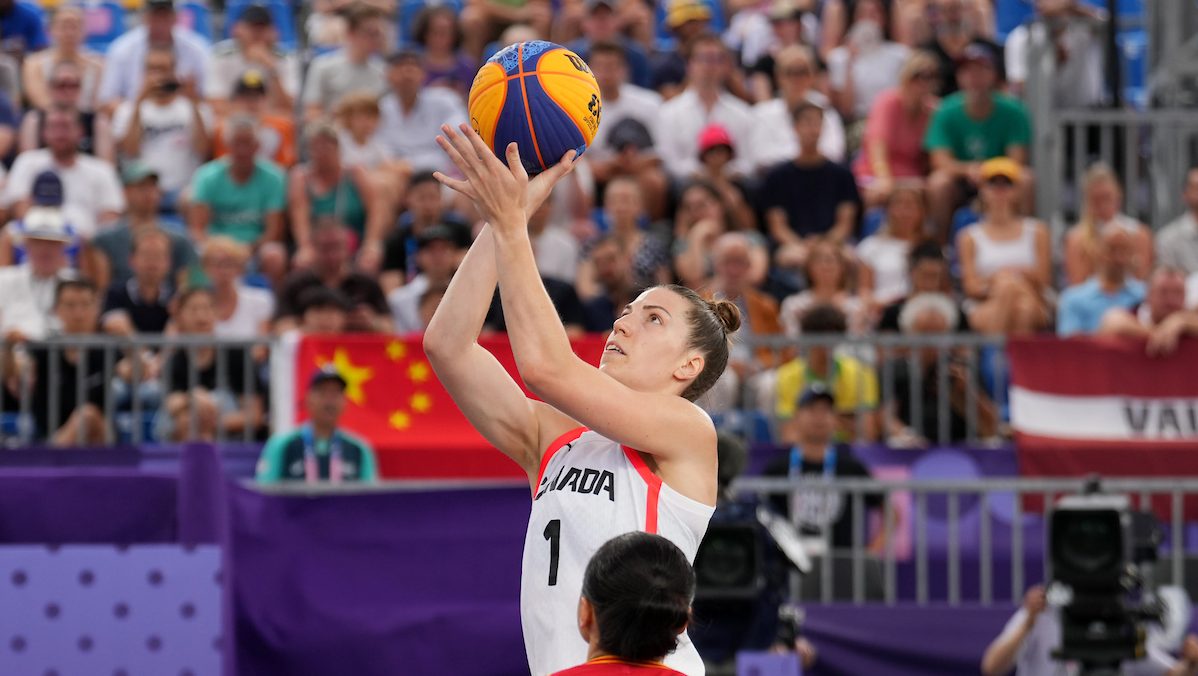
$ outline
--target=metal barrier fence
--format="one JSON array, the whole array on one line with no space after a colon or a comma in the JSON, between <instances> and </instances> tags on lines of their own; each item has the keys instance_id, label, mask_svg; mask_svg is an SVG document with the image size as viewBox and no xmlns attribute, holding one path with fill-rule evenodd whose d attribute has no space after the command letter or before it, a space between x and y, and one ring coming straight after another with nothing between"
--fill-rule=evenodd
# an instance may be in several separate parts
<instances>
[{"instance_id":1,"label":"metal barrier fence","mask_svg":"<svg viewBox=\"0 0 1198 676\"><path fill-rule=\"evenodd\" d=\"M231 339L208 336L141 336L122 338L100 335L66 335L3 347L4 382L0 387L0 437L8 447L50 442L59 445L83 446L95 442L92 431L102 431L102 443L121 441L136 444L156 439L181 441L198 439L251 441L259 437L265 420L263 397L267 395L268 378L262 377L273 338Z\"/></svg>"},{"instance_id":2,"label":"metal barrier fence","mask_svg":"<svg viewBox=\"0 0 1198 676\"><path fill-rule=\"evenodd\" d=\"M920 480L884 481L857 479L791 479L741 478L732 483L732 491L739 496L755 496L764 503L772 494L787 497L836 496L852 505L851 547L832 547L830 527L824 526L813 560L819 567L807 581L807 595L792 581L792 595L803 602L897 603L901 601L927 604L934 598L952 605L973 604L989 605L1019 603L1030 581L1047 580L1047 543L1028 539L1047 535L1043 510L1024 510L1024 501L1033 498L1048 506L1060 495L1080 492L1085 479L992 479L969 481ZM1194 577L1187 574L1185 502L1198 496L1198 479L1104 479L1103 491L1129 495L1140 505L1154 505L1159 516L1163 507L1169 517L1162 520L1165 541L1155 580L1183 587ZM865 502L870 495L882 496L881 538L885 545L881 553L868 552ZM912 552L901 562L895 548L900 535L895 516L901 498L911 506ZM1009 528L1001 534L993 522L994 506L1000 499L1010 503ZM944 518L929 518L929 503L944 501ZM966 522L962 505L968 500L979 517ZM967 575L977 583L974 593L963 593L962 579ZM849 585L837 584L837 575L847 574ZM900 570L909 586L900 590ZM937 530L936 539L928 533Z\"/></svg>"}]
</instances>

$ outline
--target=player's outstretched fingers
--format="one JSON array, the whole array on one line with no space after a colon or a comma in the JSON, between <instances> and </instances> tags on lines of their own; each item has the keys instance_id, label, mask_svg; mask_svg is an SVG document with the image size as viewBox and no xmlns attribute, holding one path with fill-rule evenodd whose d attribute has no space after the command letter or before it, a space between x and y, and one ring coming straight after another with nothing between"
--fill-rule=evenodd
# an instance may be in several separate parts
<instances>
[{"instance_id":1,"label":"player's outstretched fingers","mask_svg":"<svg viewBox=\"0 0 1198 676\"><path fill-rule=\"evenodd\" d=\"M443 136L438 138L445 141L438 140L438 143L454 163L463 173L469 181L477 183L479 176L476 154L471 145L448 124L441 126Z\"/></svg>"},{"instance_id":2,"label":"player's outstretched fingers","mask_svg":"<svg viewBox=\"0 0 1198 676\"><path fill-rule=\"evenodd\" d=\"M515 142L510 142L506 148L507 164L509 169L514 177L523 185L528 182L528 174L521 161L518 146Z\"/></svg>"},{"instance_id":3,"label":"player's outstretched fingers","mask_svg":"<svg viewBox=\"0 0 1198 676\"><path fill-rule=\"evenodd\" d=\"M477 195L470 183L468 181L452 178L438 171L433 172L434 178L443 185L473 200L477 200Z\"/></svg>"},{"instance_id":4,"label":"player's outstretched fingers","mask_svg":"<svg viewBox=\"0 0 1198 676\"><path fill-rule=\"evenodd\" d=\"M486 171L495 166L502 164L495 154L482 140L476 131L469 124L463 123L460 126L462 135L467 141L473 149L479 161L479 172Z\"/></svg>"}]
</instances>

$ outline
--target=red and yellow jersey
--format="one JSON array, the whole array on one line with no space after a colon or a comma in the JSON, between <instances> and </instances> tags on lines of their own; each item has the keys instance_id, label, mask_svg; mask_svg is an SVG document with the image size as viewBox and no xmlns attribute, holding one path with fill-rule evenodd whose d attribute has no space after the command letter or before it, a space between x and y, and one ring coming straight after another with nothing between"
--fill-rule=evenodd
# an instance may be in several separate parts
<instances>
[{"instance_id":1,"label":"red and yellow jersey","mask_svg":"<svg viewBox=\"0 0 1198 676\"><path fill-rule=\"evenodd\" d=\"M553 676L686 676L683 673L670 668L661 663L637 662L624 661L614 657L607 656L595 658L581 665L558 672Z\"/></svg>"}]
</instances>

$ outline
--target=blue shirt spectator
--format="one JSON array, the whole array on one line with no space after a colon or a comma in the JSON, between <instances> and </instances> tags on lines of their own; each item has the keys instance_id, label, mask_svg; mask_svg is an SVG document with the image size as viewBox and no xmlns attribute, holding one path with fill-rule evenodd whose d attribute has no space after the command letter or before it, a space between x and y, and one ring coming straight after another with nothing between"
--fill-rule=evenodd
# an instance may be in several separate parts
<instances>
[{"instance_id":1,"label":"blue shirt spectator","mask_svg":"<svg viewBox=\"0 0 1198 676\"><path fill-rule=\"evenodd\" d=\"M42 12L33 5L25 2L5 0L0 3L0 40L4 51L25 53L38 51L46 48L49 44L44 25Z\"/></svg>"},{"instance_id":2,"label":"blue shirt spectator","mask_svg":"<svg viewBox=\"0 0 1198 676\"><path fill-rule=\"evenodd\" d=\"M1130 309L1144 300L1146 291L1144 283L1131 277L1129 273L1134 256L1134 247L1131 235L1127 229L1117 224L1109 224L1100 230L1098 274L1083 283L1070 287L1063 292L1058 305L1057 333L1061 337L1097 333L1104 315L1113 308Z\"/></svg>"}]
</instances>

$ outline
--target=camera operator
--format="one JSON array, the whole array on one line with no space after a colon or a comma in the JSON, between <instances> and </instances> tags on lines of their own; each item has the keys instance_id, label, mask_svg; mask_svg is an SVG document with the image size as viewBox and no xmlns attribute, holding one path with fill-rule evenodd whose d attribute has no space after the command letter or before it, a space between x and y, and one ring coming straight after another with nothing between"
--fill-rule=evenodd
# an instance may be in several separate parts
<instances>
[{"instance_id":1,"label":"camera operator","mask_svg":"<svg viewBox=\"0 0 1198 676\"><path fill-rule=\"evenodd\" d=\"M1061 642L1062 632L1059 616L1055 609L1049 607L1044 586L1036 585L1026 592L1022 605L1007 623L1001 634L987 647L982 660L981 671L987 676L1001 676L1013 672L1019 676L1071 676L1079 672L1077 664L1055 660L1052 654ZM1143 659L1122 663L1122 673L1126 676L1198 676L1198 637L1192 634L1186 636L1182 645L1180 659L1174 659L1165 649L1165 631L1160 625L1149 626L1146 642L1146 655Z\"/></svg>"}]
</instances>

